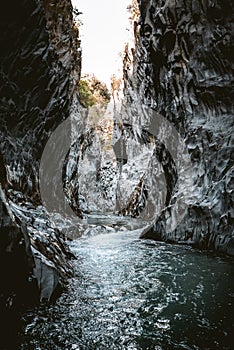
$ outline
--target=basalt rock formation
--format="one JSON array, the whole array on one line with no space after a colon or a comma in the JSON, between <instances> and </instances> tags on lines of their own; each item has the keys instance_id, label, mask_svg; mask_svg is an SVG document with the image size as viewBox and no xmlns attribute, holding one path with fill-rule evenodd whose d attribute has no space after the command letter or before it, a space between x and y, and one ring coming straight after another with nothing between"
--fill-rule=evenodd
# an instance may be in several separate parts
<instances>
[{"instance_id":1,"label":"basalt rock formation","mask_svg":"<svg viewBox=\"0 0 234 350\"><path fill-rule=\"evenodd\" d=\"M80 76L80 52L77 28L74 26L71 2L67 0L52 1L48 0L21 0L23 1L3 2L0 6L0 82L0 137L1 141L0 154L0 171L1 175L0 200L0 278L1 282L0 293L2 307L11 307L15 304L25 302L31 294L36 294L41 299L49 300L56 287L63 286L72 271L69 261L71 255L62 235L52 223L45 208L42 204L39 191L39 163L44 148L53 130L79 105L76 87Z\"/></svg>"},{"instance_id":2,"label":"basalt rock formation","mask_svg":"<svg viewBox=\"0 0 234 350\"><path fill-rule=\"evenodd\" d=\"M99 184L96 193L101 193L103 202L111 200L116 188L119 213L136 217L144 213L144 219L151 221L150 227L145 230L141 237L192 244L205 248L211 248L234 255L233 218L233 126L231 56L232 51L231 36L233 29L232 21L233 3L229 0L202 1L139 0L139 8L135 0L131 9L131 19L133 23L135 46L126 46L124 58L124 101L114 126L114 138L118 168L123 176L121 180L112 165L113 155L109 150L109 128L106 132L108 138L100 141L93 133L93 129L86 135L81 133L67 153L64 188L73 210L79 215L90 210L79 194L78 163L87 161L88 150L96 161L93 173L84 174L83 185L85 193L89 179L94 178ZM0 281L0 301L3 308L12 308L16 303L21 304L34 294L41 299L50 299L57 286L63 286L73 271L68 259L72 256L65 242L65 237L52 222L49 213L43 205L39 185L39 169L43 151L54 130L71 116L78 115L77 125L84 123L84 118L79 118L79 107L78 84L80 77L80 51L77 28L73 23L71 0L23 0L3 3L0 7L0 100ZM156 120L162 116L173 128L164 131L167 139L171 130L175 130L185 142L192 166L191 179L193 184L190 198L186 198L184 184L178 181L184 169L177 169L177 164L163 140L142 128L151 122L152 115ZM183 197L186 204L186 213L173 229L168 230L168 223L172 218L173 206ZM101 145L109 154L109 161L102 163ZM56 188L52 188L54 204L56 209ZM52 177L47 184L48 191L55 182ZM104 126L98 125L99 132L103 134ZM160 186L165 188L165 194L158 191ZM157 220L151 222L157 210ZM53 175L62 177L55 170ZM146 110L154 111L151 116ZM63 152L63 142L59 145ZM114 199L110 206L114 207Z\"/></svg>"},{"instance_id":3,"label":"basalt rock formation","mask_svg":"<svg viewBox=\"0 0 234 350\"><path fill-rule=\"evenodd\" d=\"M167 230L167 224L171 217L171 210L179 197L183 197L183 186L177 186L177 170L171 156L163 151L158 160L164 167L167 186L171 186L168 192L164 207L158 215L157 219L141 237L173 242L190 243L199 247L215 249L233 255L234 249L233 224L234 220L233 204L233 183L234 179L233 154L233 135L234 127L233 110L232 63L233 2L229 0L201 1L138 0L140 16L133 16L133 24L135 39L135 47L126 47L124 59L124 92L125 98L121 114L121 129L125 125L133 125L131 138L139 138L134 131L135 125L147 125L149 115L143 113L145 107L153 111L157 119L157 112L172 125L184 141L191 160L192 168L191 176L193 184L191 197L187 204L186 216L171 230ZM156 147L156 157L158 147L163 147L159 143ZM125 141L129 142L129 135Z\"/></svg>"}]
</instances>

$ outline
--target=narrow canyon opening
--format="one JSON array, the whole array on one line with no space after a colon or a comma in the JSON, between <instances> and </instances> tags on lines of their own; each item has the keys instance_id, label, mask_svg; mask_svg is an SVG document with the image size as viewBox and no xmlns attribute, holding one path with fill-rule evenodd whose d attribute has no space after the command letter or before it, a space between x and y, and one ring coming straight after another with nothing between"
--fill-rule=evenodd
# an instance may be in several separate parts
<instances>
[{"instance_id":1,"label":"narrow canyon opening","mask_svg":"<svg viewBox=\"0 0 234 350\"><path fill-rule=\"evenodd\" d=\"M233 3L229 0L202 1L128 0L115 1L101 0L96 3L86 0L15 0L0 4L0 286L1 349L114 350L232 349L234 297L232 276L234 271L233 188L233 74L232 65Z\"/></svg>"}]
</instances>

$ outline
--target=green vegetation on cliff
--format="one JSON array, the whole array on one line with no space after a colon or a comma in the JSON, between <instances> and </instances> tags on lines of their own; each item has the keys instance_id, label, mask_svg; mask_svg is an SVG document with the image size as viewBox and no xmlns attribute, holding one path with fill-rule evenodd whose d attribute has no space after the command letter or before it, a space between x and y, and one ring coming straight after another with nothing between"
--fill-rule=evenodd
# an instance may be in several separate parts
<instances>
[{"instance_id":1,"label":"green vegetation on cliff","mask_svg":"<svg viewBox=\"0 0 234 350\"><path fill-rule=\"evenodd\" d=\"M93 75L86 75L79 81L78 86L78 88L80 100L81 104L86 108L89 108L95 105L99 105L102 107L106 107L110 101L111 97L110 93L105 83L104 83L100 81Z\"/></svg>"}]
</instances>

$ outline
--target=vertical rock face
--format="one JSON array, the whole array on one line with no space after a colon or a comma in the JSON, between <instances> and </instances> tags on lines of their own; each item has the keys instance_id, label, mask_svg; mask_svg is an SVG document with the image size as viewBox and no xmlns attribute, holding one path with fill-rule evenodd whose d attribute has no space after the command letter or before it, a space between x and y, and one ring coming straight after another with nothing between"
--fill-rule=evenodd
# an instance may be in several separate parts
<instances>
[{"instance_id":1,"label":"vertical rock face","mask_svg":"<svg viewBox=\"0 0 234 350\"><path fill-rule=\"evenodd\" d=\"M1 49L0 58L0 137L1 141L0 154L1 182L0 205L1 283L1 300L4 304L8 303L12 304L22 290L19 283L13 282L17 270L17 281L24 280L29 289L29 276L36 278L41 299L49 299L58 283L62 284L72 271L68 261L69 252L60 233L51 223L45 209L41 204L39 189L39 163L44 147L52 132L64 119L68 117L77 99L75 89L80 73L80 55L77 31L73 26L72 9L70 0L48 1L24 0L2 3L0 7L0 27L1 31L0 44ZM16 261L21 261L20 266Z\"/></svg>"},{"instance_id":2,"label":"vertical rock face","mask_svg":"<svg viewBox=\"0 0 234 350\"><path fill-rule=\"evenodd\" d=\"M171 209L177 201L179 196L183 196L183 188L176 185L176 175L178 170L165 152L161 154L160 163L167 163L168 175L167 185L172 186L169 200L151 229L142 236L176 242L189 242L201 247L211 247L234 255L233 220L234 222L233 199L233 133L234 129L231 57L232 48L231 37L233 30L233 2L228 0L204 1L200 0L190 1L169 1L139 0L140 17L139 21L135 20L134 25L136 47L126 50L124 63L125 97L124 108L128 111L122 119L131 123L147 124L148 115L137 112L138 106L150 108L157 112L170 123L184 140L190 156L192 167L193 193L191 199L186 203L187 209L184 219L169 231L166 227L168 222L171 218ZM133 68L129 70L129 64L133 60Z\"/></svg>"}]
</instances>

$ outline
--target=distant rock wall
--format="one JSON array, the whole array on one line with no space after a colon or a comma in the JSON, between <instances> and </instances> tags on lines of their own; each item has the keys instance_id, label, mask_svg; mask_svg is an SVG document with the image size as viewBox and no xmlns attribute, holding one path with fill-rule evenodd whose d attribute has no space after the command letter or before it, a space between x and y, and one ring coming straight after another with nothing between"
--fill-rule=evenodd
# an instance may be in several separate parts
<instances>
[{"instance_id":1,"label":"distant rock wall","mask_svg":"<svg viewBox=\"0 0 234 350\"><path fill-rule=\"evenodd\" d=\"M79 104L76 89L80 75L80 52L78 36L78 31L73 22L71 0L50 1L22 0L23 1L3 2L0 6L0 109L0 138L1 142L0 151L1 184L0 203L0 246L1 260L0 277L1 283L0 292L2 305L11 307L15 303L25 301L30 293L31 286L36 285L40 299L49 299L57 285L64 285L72 270L68 260L71 255L60 232L53 226L45 209L42 205L39 190L39 163L44 147L52 132Z\"/></svg>"},{"instance_id":2,"label":"distant rock wall","mask_svg":"<svg viewBox=\"0 0 234 350\"><path fill-rule=\"evenodd\" d=\"M176 184L176 171L175 166L166 153L162 154L161 163L167 163L169 184L173 185L168 203L151 229L144 233L143 237L173 242L190 243L199 247L215 249L230 254L234 255L234 210L233 186L234 178L233 155L234 154L233 139L234 132L232 66L233 2L229 0L204 1L200 0L187 1L151 0L139 0L140 18L133 22L135 37L135 47L126 48L124 60L124 73L125 95L124 108L125 112L122 123L146 125L148 116L138 112L145 106L159 113L174 126L185 142L192 161L194 190L193 201L189 203L187 213L177 227L169 232L165 229L171 214L171 208L179 197L183 194L183 188L177 189Z\"/></svg>"}]
</instances>

